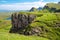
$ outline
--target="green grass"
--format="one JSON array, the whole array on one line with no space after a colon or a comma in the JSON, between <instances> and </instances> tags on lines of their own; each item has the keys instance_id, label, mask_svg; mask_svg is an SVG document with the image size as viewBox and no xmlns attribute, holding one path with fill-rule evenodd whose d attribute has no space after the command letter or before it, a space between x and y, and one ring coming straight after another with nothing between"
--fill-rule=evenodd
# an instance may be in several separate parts
<instances>
[{"instance_id":1,"label":"green grass","mask_svg":"<svg viewBox=\"0 0 60 40\"><path fill-rule=\"evenodd\" d=\"M48 39L43 37L33 36L27 36L18 34L10 33L9 32L9 31L11 27L9 24L9 26L1 27L0 30L0 40L50 40ZM7 23L7 25L8 25L8 24Z\"/></svg>"},{"instance_id":2,"label":"green grass","mask_svg":"<svg viewBox=\"0 0 60 40\"><path fill-rule=\"evenodd\" d=\"M0 40L50 40L47 38L36 36L28 36L17 34L13 33L9 33L10 29L12 26L11 25L11 21L9 20L3 20L9 16L7 16L5 15L6 16L2 17L3 15L1 15L0 24Z\"/></svg>"},{"instance_id":3,"label":"green grass","mask_svg":"<svg viewBox=\"0 0 60 40\"><path fill-rule=\"evenodd\" d=\"M0 33L0 40L49 40L46 38L35 36L27 36L16 34L4 33Z\"/></svg>"},{"instance_id":4,"label":"green grass","mask_svg":"<svg viewBox=\"0 0 60 40\"><path fill-rule=\"evenodd\" d=\"M9 33L11 26L8 26L0 28L0 40L50 40L48 39L43 37L35 36L27 36L18 34L10 33Z\"/></svg>"},{"instance_id":5,"label":"green grass","mask_svg":"<svg viewBox=\"0 0 60 40\"><path fill-rule=\"evenodd\" d=\"M13 33L9 33L10 29L12 26L11 25L11 21L9 20L3 20L9 16L5 17L1 17L4 19L0 19L0 40L60 40L60 27L58 26L56 26L56 22L60 22L60 14L58 13L47 13L33 12L28 12L29 15L32 14L36 15L36 19L35 17L34 21L31 21L33 22L29 25L32 27L39 27L39 28L43 27L43 30L41 29L43 33L43 34L40 35L42 36L34 36L36 35L28 36L22 35ZM26 14L24 13L28 14L25 12L21 13L22 14ZM47 32L44 31L48 30L47 31Z\"/></svg>"},{"instance_id":6,"label":"green grass","mask_svg":"<svg viewBox=\"0 0 60 40\"><path fill-rule=\"evenodd\" d=\"M50 40L60 40L60 31L57 30L60 30L60 28L59 25L57 25L56 23L60 23L60 16L59 16L60 14L57 13L52 13L52 14L50 13L43 14L43 16L40 17L40 16L37 16L36 19L31 23L31 25L30 25L31 27L37 27L41 29L41 31L43 31L41 32L42 33L41 36L46 37L46 38L49 38ZM47 31L47 32L46 32ZM43 32L43 33L42 32Z\"/></svg>"}]
</instances>

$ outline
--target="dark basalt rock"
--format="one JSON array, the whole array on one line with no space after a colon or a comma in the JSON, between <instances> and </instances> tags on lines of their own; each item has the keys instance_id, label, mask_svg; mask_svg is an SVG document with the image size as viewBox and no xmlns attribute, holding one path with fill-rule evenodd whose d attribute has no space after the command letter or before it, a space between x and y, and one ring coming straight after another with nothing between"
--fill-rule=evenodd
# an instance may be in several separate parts
<instances>
[{"instance_id":1,"label":"dark basalt rock","mask_svg":"<svg viewBox=\"0 0 60 40\"><path fill-rule=\"evenodd\" d=\"M32 14L28 15L22 14L17 13L19 14L16 13L14 14L12 14L11 19L12 23L12 27L9 32L12 33L17 33L24 34L28 34L28 32L26 32L26 29L31 22L32 24L32 22L36 16Z\"/></svg>"}]
</instances>

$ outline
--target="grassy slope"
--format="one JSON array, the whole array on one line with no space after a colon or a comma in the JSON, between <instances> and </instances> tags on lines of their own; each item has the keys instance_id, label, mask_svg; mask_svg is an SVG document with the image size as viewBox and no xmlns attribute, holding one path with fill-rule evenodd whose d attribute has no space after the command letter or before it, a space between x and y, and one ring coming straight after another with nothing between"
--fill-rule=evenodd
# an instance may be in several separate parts
<instances>
[{"instance_id":1,"label":"grassy slope","mask_svg":"<svg viewBox=\"0 0 60 40\"><path fill-rule=\"evenodd\" d=\"M6 23L1 25L0 28L1 26L0 31L0 40L47 40L49 39L41 37L35 36L27 36L16 34L10 34L9 31L11 27L10 23L7 21L8 23L7 25ZM3 23L4 23L4 22L3 21ZM6 24L6 25L5 26L5 24ZM3 26L2 27L2 25L3 25Z\"/></svg>"},{"instance_id":2,"label":"grassy slope","mask_svg":"<svg viewBox=\"0 0 60 40\"><path fill-rule=\"evenodd\" d=\"M31 25L33 27L43 27L43 30L45 30L41 32L43 32L42 36L46 37L52 40L60 40L60 35L59 37L60 34L60 30L59 32L60 28L56 23L59 22L60 24L60 13L45 13L47 14L42 14L44 15L40 17L38 16ZM45 34L46 29L47 31ZM56 14L57 14L57 15L56 16Z\"/></svg>"},{"instance_id":3,"label":"grassy slope","mask_svg":"<svg viewBox=\"0 0 60 40\"><path fill-rule=\"evenodd\" d=\"M57 10L60 9L60 4L50 3L46 4L46 6L48 6L50 8L56 8Z\"/></svg>"},{"instance_id":4,"label":"grassy slope","mask_svg":"<svg viewBox=\"0 0 60 40\"><path fill-rule=\"evenodd\" d=\"M10 34L9 31L11 27L11 21L10 20L3 20L3 19L5 19L5 17L3 18L2 20L0 20L0 40L48 40L51 39L51 40L60 40L60 31L59 30L60 30L60 27L58 27L57 26L56 27L54 26L55 25L55 22L60 22L60 14L58 13L58 16L55 15L54 13L51 14L51 13L38 13L38 12L32 13L32 14L36 14L37 16L36 19L34 21L39 21L39 22L34 22L31 24L31 27L37 27L37 26L40 26L40 27L43 26L44 29L47 29L49 31L45 34L45 32L42 31L44 34L42 34L43 37L38 37L38 36L25 36L25 35L19 35L19 34ZM45 36L46 38L44 38ZM48 39L48 38L50 38ZM31 13L30 14L31 14ZM42 15L42 16L41 16Z\"/></svg>"},{"instance_id":5,"label":"grassy slope","mask_svg":"<svg viewBox=\"0 0 60 40\"><path fill-rule=\"evenodd\" d=\"M49 40L46 38L35 36L27 36L16 34L10 34L9 31L11 27L10 23L9 22L11 21L6 21L9 23L7 24L8 23L3 24L5 21L2 23L1 24L3 25L0 25L0 40ZM5 26L5 24L6 24L6 25Z\"/></svg>"},{"instance_id":6,"label":"grassy slope","mask_svg":"<svg viewBox=\"0 0 60 40\"><path fill-rule=\"evenodd\" d=\"M28 36L16 34L10 34L9 31L11 27L11 21L9 20L3 20L8 17L10 17L5 15L4 16L5 17L1 17L2 16L4 15L1 15L0 18L1 16L0 21L0 40L49 40L47 38L35 36Z\"/></svg>"}]
</instances>

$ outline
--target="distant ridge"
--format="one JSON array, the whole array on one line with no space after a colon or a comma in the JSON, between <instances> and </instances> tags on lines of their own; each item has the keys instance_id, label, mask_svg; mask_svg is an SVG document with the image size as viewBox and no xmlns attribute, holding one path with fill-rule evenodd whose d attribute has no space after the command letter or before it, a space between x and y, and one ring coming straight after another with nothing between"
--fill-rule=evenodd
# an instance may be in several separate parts
<instances>
[{"instance_id":1,"label":"distant ridge","mask_svg":"<svg viewBox=\"0 0 60 40\"><path fill-rule=\"evenodd\" d=\"M38 10L42 10L44 8L40 7L39 6Z\"/></svg>"},{"instance_id":2,"label":"distant ridge","mask_svg":"<svg viewBox=\"0 0 60 40\"><path fill-rule=\"evenodd\" d=\"M25 11L27 12L29 10L0 10L0 12L14 12Z\"/></svg>"},{"instance_id":3,"label":"distant ridge","mask_svg":"<svg viewBox=\"0 0 60 40\"><path fill-rule=\"evenodd\" d=\"M60 2L57 3L60 4Z\"/></svg>"},{"instance_id":4,"label":"distant ridge","mask_svg":"<svg viewBox=\"0 0 60 40\"><path fill-rule=\"evenodd\" d=\"M37 8L33 7L28 11L32 12L33 11L37 11Z\"/></svg>"},{"instance_id":5,"label":"distant ridge","mask_svg":"<svg viewBox=\"0 0 60 40\"><path fill-rule=\"evenodd\" d=\"M43 9L46 9L50 11L51 12L60 12L60 2L56 3L47 3L44 7Z\"/></svg>"},{"instance_id":6,"label":"distant ridge","mask_svg":"<svg viewBox=\"0 0 60 40\"><path fill-rule=\"evenodd\" d=\"M29 10L30 12L34 11L38 11L44 9L41 7L37 8L33 7Z\"/></svg>"},{"instance_id":7,"label":"distant ridge","mask_svg":"<svg viewBox=\"0 0 60 40\"><path fill-rule=\"evenodd\" d=\"M10 12L17 11L19 10L0 10L0 12Z\"/></svg>"}]
</instances>

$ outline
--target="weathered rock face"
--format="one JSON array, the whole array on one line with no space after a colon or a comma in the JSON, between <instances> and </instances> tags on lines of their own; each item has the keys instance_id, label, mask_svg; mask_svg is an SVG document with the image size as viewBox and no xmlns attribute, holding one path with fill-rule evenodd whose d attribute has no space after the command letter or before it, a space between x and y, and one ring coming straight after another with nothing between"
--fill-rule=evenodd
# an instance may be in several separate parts
<instances>
[{"instance_id":1,"label":"weathered rock face","mask_svg":"<svg viewBox=\"0 0 60 40\"><path fill-rule=\"evenodd\" d=\"M12 14L11 19L12 23L12 27L10 31L10 33L17 33L24 34L26 31L27 26L28 27L31 22L32 24L32 22L36 16L31 14L32 15L20 14L14 13L16 14Z\"/></svg>"}]
</instances>

